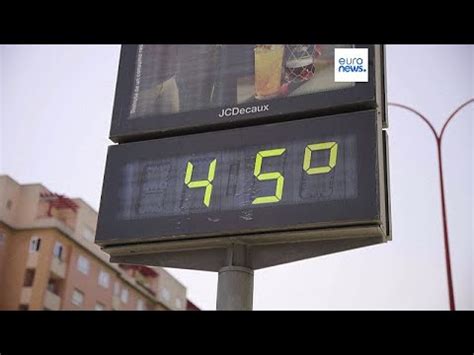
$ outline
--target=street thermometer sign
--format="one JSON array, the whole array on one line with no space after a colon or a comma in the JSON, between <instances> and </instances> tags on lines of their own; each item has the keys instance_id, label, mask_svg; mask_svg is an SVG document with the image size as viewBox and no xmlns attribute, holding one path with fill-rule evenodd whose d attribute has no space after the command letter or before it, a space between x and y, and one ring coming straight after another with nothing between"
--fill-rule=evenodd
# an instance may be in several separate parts
<instances>
[{"instance_id":1,"label":"street thermometer sign","mask_svg":"<svg viewBox=\"0 0 474 355\"><path fill-rule=\"evenodd\" d=\"M350 49L352 45L185 46L158 45L154 46L123 46L110 139L120 143L109 147L97 230L96 241L111 256L111 261L216 271L233 262L252 269L256 269L316 256L384 242L390 239L389 196L383 46L367 46L367 82L336 82L334 72L339 69L333 54L338 47Z\"/></svg>"}]
</instances>

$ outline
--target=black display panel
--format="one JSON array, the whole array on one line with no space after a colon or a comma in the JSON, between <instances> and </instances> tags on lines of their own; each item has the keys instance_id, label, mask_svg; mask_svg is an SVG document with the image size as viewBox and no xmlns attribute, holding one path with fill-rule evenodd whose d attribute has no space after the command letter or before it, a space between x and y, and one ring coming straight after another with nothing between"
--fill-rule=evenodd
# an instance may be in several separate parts
<instances>
[{"instance_id":1,"label":"black display panel","mask_svg":"<svg viewBox=\"0 0 474 355\"><path fill-rule=\"evenodd\" d=\"M99 244L115 244L208 236L215 236L352 224L376 223L380 220L378 148L377 144L378 124L376 111L357 112L264 125L118 145L109 148L96 239Z\"/></svg>"},{"instance_id":2,"label":"black display panel","mask_svg":"<svg viewBox=\"0 0 474 355\"><path fill-rule=\"evenodd\" d=\"M122 47L110 137L115 142L128 142L190 132L207 131L214 128L227 128L286 120L314 115L377 108L382 111L384 102L383 47L371 45L222 45L126 45ZM345 48L367 48L368 63L359 68L356 63L344 64L335 61L335 50ZM367 71L368 82L345 82L336 80L337 68L347 68Z\"/></svg>"}]
</instances>

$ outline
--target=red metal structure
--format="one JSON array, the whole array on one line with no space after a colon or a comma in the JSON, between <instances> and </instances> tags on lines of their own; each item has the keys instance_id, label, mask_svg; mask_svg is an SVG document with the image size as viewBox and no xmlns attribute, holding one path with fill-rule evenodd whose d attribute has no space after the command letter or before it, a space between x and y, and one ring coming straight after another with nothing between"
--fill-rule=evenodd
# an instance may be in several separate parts
<instances>
[{"instance_id":1,"label":"red metal structure","mask_svg":"<svg viewBox=\"0 0 474 355\"><path fill-rule=\"evenodd\" d=\"M160 276L156 271L149 267L144 265L126 264L119 264L119 267L127 271L132 271L130 276L134 277L137 282L143 287L148 290L151 294L156 295L156 293L153 287L150 279L154 279Z\"/></svg>"},{"instance_id":2,"label":"red metal structure","mask_svg":"<svg viewBox=\"0 0 474 355\"><path fill-rule=\"evenodd\" d=\"M48 201L49 205L47 216L52 217L51 212L52 208L61 209L70 209L76 213L80 205L77 204L71 199L65 196L66 195L62 195L55 193L51 193L41 193L40 196L43 201Z\"/></svg>"},{"instance_id":3,"label":"red metal structure","mask_svg":"<svg viewBox=\"0 0 474 355\"><path fill-rule=\"evenodd\" d=\"M198 307L192 302L188 299L186 303L186 310L191 311L200 311L200 308Z\"/></svg>"},{"instance_id":4,"label":"red metal structure","mask_svg":"<svg viewBox=\"0 0 474 355\"><path fill-rule=\"evenodd\" d=\"M449 242L447 217L446 208L445 192L442 159L442 139L448 125L457 114L466 106L474 102L474 98L467 101L454 110L452 114L448 118L441 129L441 133L439 135L432 124L426 117L416 110L408 106L396 103L389 103L389 105L407 110L413 113L424 121L429 127L435 138L437 147L439 176L440 182L440 187L442 211L445 253L448 287L450 310L455 310L455 303L454 290L452 278L451 261L450 257Z\"/></svg>"},{"instance_id":5,"label":"red metal structure","mask_svg":"<svg viewBox=\"0 0 474 355\"><path fill-rule=\"evenodd\" d=\"M158 273L154 270L146 266L142 265L123 264L119 264L120 267L125 270L132 270L140 272L143 276L147 277L151 277L154 278L158 276Z\"/></svg>"}]
</instances>

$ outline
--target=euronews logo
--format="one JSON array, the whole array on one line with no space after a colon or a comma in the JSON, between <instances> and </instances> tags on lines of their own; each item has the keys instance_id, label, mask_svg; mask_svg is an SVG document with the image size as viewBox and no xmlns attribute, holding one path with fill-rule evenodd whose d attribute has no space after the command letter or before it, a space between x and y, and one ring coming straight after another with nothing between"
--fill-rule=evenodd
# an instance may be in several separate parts
<instances>
[{"instance_id":1,"label":"euronews logo","mask_svg":"<svg viewBox=\"0 0 474 355\"><path fill-rule=\"evenodd\" d=\"M368 82L368 48L335 48L334 59L335 59L334 68L335 82Z\"/></svg>"},{"instance_id":2,"label":"euronews logo","mask_svg":"<svg viewBox=\"0 0 474 355\"><path fill-rule=\"evenodd\" d=\"M368 70L364 68L363 64L364 62L362 58L358 57L353 57L355 58L341 58L339 61L338 66L339 64L338 71L341 72L365 72Z\"/></svg>"}]
</instances>

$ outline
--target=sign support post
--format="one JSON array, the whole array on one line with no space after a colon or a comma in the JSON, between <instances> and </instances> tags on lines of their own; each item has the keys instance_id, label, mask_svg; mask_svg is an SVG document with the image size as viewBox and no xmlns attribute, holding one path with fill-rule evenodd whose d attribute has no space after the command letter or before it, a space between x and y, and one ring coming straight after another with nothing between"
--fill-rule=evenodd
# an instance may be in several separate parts
<instances>
[{"instance_id":1,"label":"sign support post","mask_svg":"<svg viewBox=\"0 0 474 355\"><path fill-rule=\"evenodd\" d=\"M227 266L219 269L218 279L217 302L217 310L252 310L253 306L253 295L254 271L250 268L238 266Z\"/></svg>"},{"instance_id":2,"label":"sign support post","mask_svg":"<svg viewBox=\"0 0 474 355\"><path fill-rule=\"evenodd\" d=\"M218 285L216 310L252 310L253 306L253 296L254 270L251 268L249 251L247 246L242 244L234 243L227 248L226 263L219 269L218 276Z\"/></svg>"}]
</instances>

